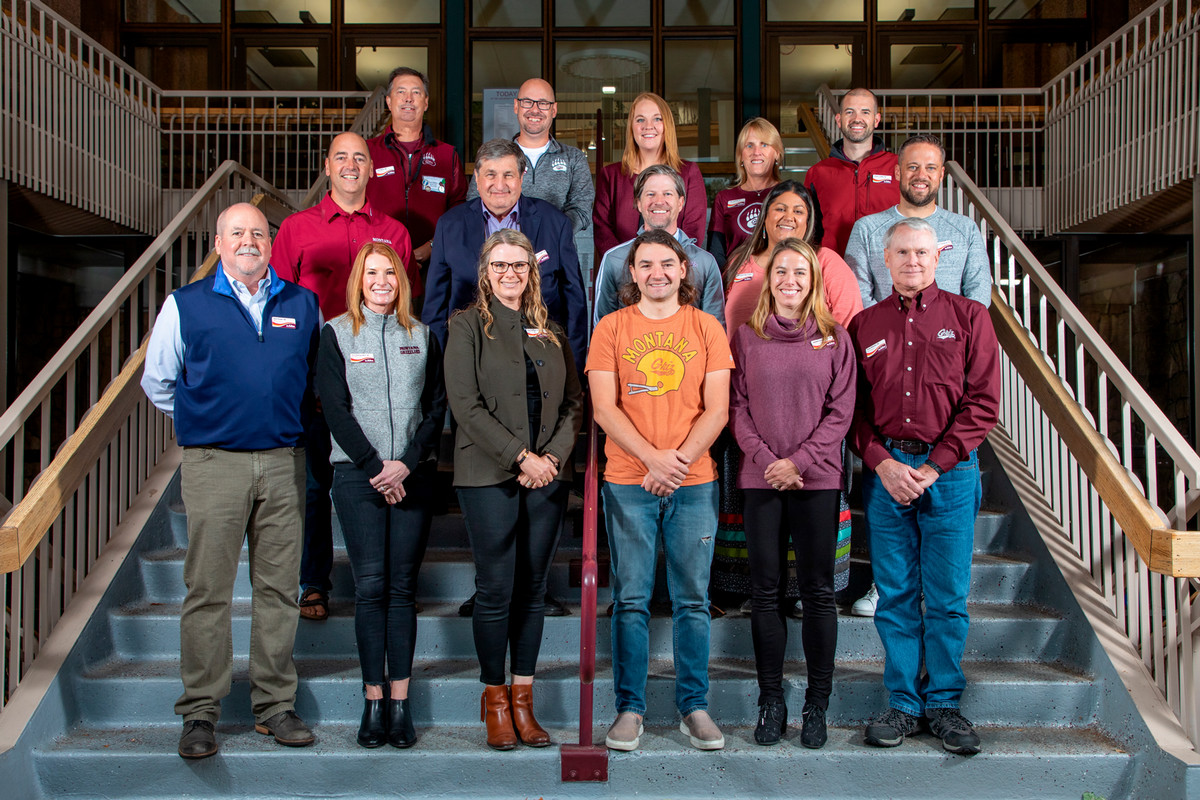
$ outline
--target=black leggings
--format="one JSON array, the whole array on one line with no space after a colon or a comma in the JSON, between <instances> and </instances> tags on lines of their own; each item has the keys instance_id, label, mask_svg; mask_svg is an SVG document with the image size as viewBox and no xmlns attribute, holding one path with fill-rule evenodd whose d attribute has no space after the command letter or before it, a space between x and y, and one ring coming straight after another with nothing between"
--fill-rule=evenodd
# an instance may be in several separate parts
<instances>
[{"instance_id":1,"label":"black leggings","mask_svg":"<svg viewBox=\"0 0 1200 800\"><path fill-rule=\"evenodd\" d=\"M473 634L481 671L481 681L488 686L505 685L505 651L511 651L511 674L533 677L542 640L547 576L556 548L569 491L568 485L561 480L539 489L521 488L514 479L495 486L458 488L459 503L464 513L476 567L476 600L473 618Z\"/></svg>"},{"instance_id":2,"label":"black leggings","mask_svg":"<svg viewBox=\"0 0 1200 800\"><path fill-rule=\"evenodd\" d=\"M839 509L837 490L796 490L784 491L749 489L745 491L744 515L751 584L751 623L761 703L783 700L782 680L787 638L786 604L787 557L789 537L795 553L797 577L803 606L802 643L808 674L806 701L827 709L832 686L837 634L837 616L833 580Z\"/></svg>"}]
</instances>

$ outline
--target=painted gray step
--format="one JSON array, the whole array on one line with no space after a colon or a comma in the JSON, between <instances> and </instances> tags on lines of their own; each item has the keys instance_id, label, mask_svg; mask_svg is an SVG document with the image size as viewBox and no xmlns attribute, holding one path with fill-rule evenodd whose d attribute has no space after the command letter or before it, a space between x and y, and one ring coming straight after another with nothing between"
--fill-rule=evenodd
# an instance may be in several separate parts
<instances>
[{"instance_id":1,"label":"painted gray step","mask_svg":"<svg viewBox=\"0 0 1200 800\"><path fill-rule=\"evenodd\" d=\"M984 752L969 759L945 753L931 736L923 733L890 750L864 746L861 727L831 727L829 744L820 751L804 750L791 730L785 743L770 748L753 745L752 727L725 728L726 749L714 753L693 750L674 724L647 728L638 752L610 754L608 783L562 783L558 747L497 752L486 749L481 725L426 728L414 749L365 750L354 743L355 725L318 728L316 744L306 749L282 748L245 726L219 727L220 754L198 762L184 762L175 753L179 728L80 729L35 752L36 769L47 797L132 797L143 798L214 797L274 798L289 796L357 798L396 794L452 800L524 800L528 798L719 798L742 797L844 798L849 799L963 797L1011 800L1077 800L1085 790L1110 799L1127 796L1134 762L1122 749L1096 730L981 728ZM576 729L550 727L554 743L576 741ZM592 740L603 741L604 728L596 727Z\"/></svg>"},{"instance_id":2,"label":"painted gray step","mask_svg":"<svg viewBox=\"0 0 1200 800\"><path fill-rule=\"evenodd\" d=\"M1052 660L1063 658L1059 617L1038 608L1019 604L970 604L971 623L966 652L967 659ZM174 659L179 653L178 604L141 604L124 608L109 616L115 657L130 660L143 658L149 660ZM457 604L428 604L419 618L416 651L419 658L469 659L475 656L470 619L457 617ZM323 622L300 621L295 651L299 658L351 658L356 652L351 603L334 601L330 619ZM872 619L840 615L838 651L840 658L855 660L882 658L883 654ZM753 652L748 618L739 615L713 620L710 650L713 657L749 657ZM541 652L544 659L576 659L579 651L579 608L573 607L573 617L546 618ZM672 637L669 609L657 608L651 620L651 658L670 658ZM233 609L234 654L249 652L250 605L238 602ZM598 627L598 653L601 658L610 654L609 620L601 612ZM800 621L789 622L788 658L801 658Z\"/></svg>"},{"instance_id":3,"label":"painted gray step","mask_svg":"<svg viewBox=\"0 0 1200 800\"><path fill-rule=\"evenodd\" d=\"M1091 680L1057 666L1038 663L966 662L963 667L969 684L962 704L966 713L979 724L1012 726L1085 725L1094 722L1099 694ZM180 691L177 661L110 662L77 678L81 717L89 727L178 724L171 711ZM411 695L415 718L421 726L471 724L479 719L480 688L478 663L474 659L415 663ZM314 725L357 723L362 711L361 674L357 660L299 660L297 666L301 678L296 710ZM882 661L838 662L829 713L831 724L861 724L887 708ZM722 724L752 725L757 719L758 692L753 661L715 658L710 664L709 712ZM536 694L537 714L544 724L569 725L578 721L578 663L543 661L539 666ZM648 716L652 721L669 720L675 715L673 664L669 659L652 661L647 689ZM231 695L223 704L223 719L231 723L251 724L247 662L242 658L235 663L235 679ZM615 717L611 664L606 658L597 665L594 706L596 719ZM804 665L788 663L785 700L797 724L804 701Z\"/></svg>"},{"instance_id":4,"label":"painted gray step","mask_svg":"<svg viewBox=\"0 0 1200 800\"><path fill-rule=\"evenodd\" d=\"M422 603L461 602L473 593L475 572L470 551L458 549L429 550L420 571L418 597ZM978 553L974 558L970 596L974 602L1000 603L1028 600L1034 596L1029 562L998 556ZM181 603L186 591L183 579L184 550L166 550L153 553L143 559L141 565L146 601L154 603ZM559 552L549 576L549 589L557 598L578 602L581 590L569 585L570 558L577 558L579 553L564 549ZM353 579L348 560L343 550L335 554L332 597L346 599L353 596ZM249 601L252 596L247 557L242 555L233 594L236 601ZM610 588L600 587L598 595L603 606L610 601Z\"/></svg>"}]
</instances>

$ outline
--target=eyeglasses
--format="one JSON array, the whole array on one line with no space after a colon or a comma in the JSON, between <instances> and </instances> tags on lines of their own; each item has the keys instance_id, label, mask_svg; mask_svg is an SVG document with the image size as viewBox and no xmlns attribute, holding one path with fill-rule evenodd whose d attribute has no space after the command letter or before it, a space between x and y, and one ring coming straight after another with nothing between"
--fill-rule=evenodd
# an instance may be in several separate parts
<instances>
[{"instance_id":1,"label":"eyeglasses","mask_svg":"<svg viewBox=\"0 0 1200 800\"><path fill-rule=\"evenodd\" d=\"M518 275L524 274L529 271L530 265L528 261L507 262L499 261L492 261L489 265L492 273L499 276L507 273L510 268Z\"/></svg>"},{"instance_id":2,"label":"eyeglasses","mask_svg":"<svg viewBox=\"0 0 1200 800\"><path fill-rule=\"evenodd\" d=\"M527 109L532 108L535 104L539 109L544 111L549 110L556 104L556 101L544 100L536 100L524 98L517 98L517 102L521 108Z\"/></svg>"}]
</instances>

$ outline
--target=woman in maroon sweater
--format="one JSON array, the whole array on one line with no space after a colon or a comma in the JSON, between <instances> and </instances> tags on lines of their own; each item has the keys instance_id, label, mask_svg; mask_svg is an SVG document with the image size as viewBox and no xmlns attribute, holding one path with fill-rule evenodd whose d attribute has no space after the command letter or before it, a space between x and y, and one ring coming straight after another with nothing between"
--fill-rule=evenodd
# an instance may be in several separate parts
<instances>
[{"instance_id":1,"label":"woman in maroon sweater","mask_svg":"<svg viewBox=\"0 0 1200 800\"><path fill-rule=\"evenodd\" d=\"M703 244L707 211L707 196L703 179L697 164L680 159L673 113L663 97L647 92L637 96L632 103L626 127L624 149L621 161L606 165L598 174L593 215L594 249L597 262L610 249L636 237L641 224L640 216L635 206L633 187L637 175L645 168L655 164L666 164L681 175L686 189L685 205L677 225L689 237Z\"/></svg>"},{"instance_id":2,"label":"woman in maroon sweater","mask_svg":"<svg viewBox=\"0 0 1200 800\"><path fill-rule=\"evenodd\" d=\"M839 512L839 491L843 488L842 443L853 415L856 367L853 348L845 330L834 322L826 304L820 263L811 245L790 237L774 247L758 304L749 322L736 331L731 342L737 366L732 376L730 426L743 455L737 484L745 493L744 515L751 584L751 624L760 694L756 743L776 744L786 729L787 713L781 681L786 643L786 576L789 539L794 552L803 608L802 638L808 677L800 743L813 749L823 746L827 738L825 716L831 691L836 643L837 613L834 596L834 568Z\"/></svg>"}]
</instances>

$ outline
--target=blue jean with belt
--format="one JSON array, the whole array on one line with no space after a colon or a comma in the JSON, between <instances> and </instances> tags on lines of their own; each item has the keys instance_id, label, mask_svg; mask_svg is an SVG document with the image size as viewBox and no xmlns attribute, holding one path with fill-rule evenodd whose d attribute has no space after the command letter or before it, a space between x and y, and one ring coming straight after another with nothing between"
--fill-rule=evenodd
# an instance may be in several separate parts
<instances>
[{"instance_id":1,"label":"blue jean with belt","mask_svg":"<svg viewBox=\"0 0 1200 800\"><path fill-rule=\"evenodd\" d=\"M718 488L715 481L679 488L667 498L659 498L637 485L603 484L603 504L609 540L613 598L612 637L614 685L617 711L645 715L649 654L649 623L659 541L665 550L668 587L672 603L673 644L677 708L683 716L707 707L709 646L711 622L707 592L717 525Z\"/></svg>"},{"instance_id":2,"label":"blue jean with belt","mask_svg":"<svg viewBox=\"0 0 1200 800\"><path fill-rule=\"evenodd\" d=\"M909 505L901 505L891 497L876 474L864 471L863 498L879 600L873 621L885 649L884 681L891 707L919 717L925 709L958 708L965 681L961 666L969 625L967 606L974 538L974 527L982 496L977 453L973 450L968 458L944 473ZM915 470L927 461L927 454L913 455L892 447L891 457ZM926 608L923 616L920 607L923 592Z\"/></svg>"}]
</instances>

